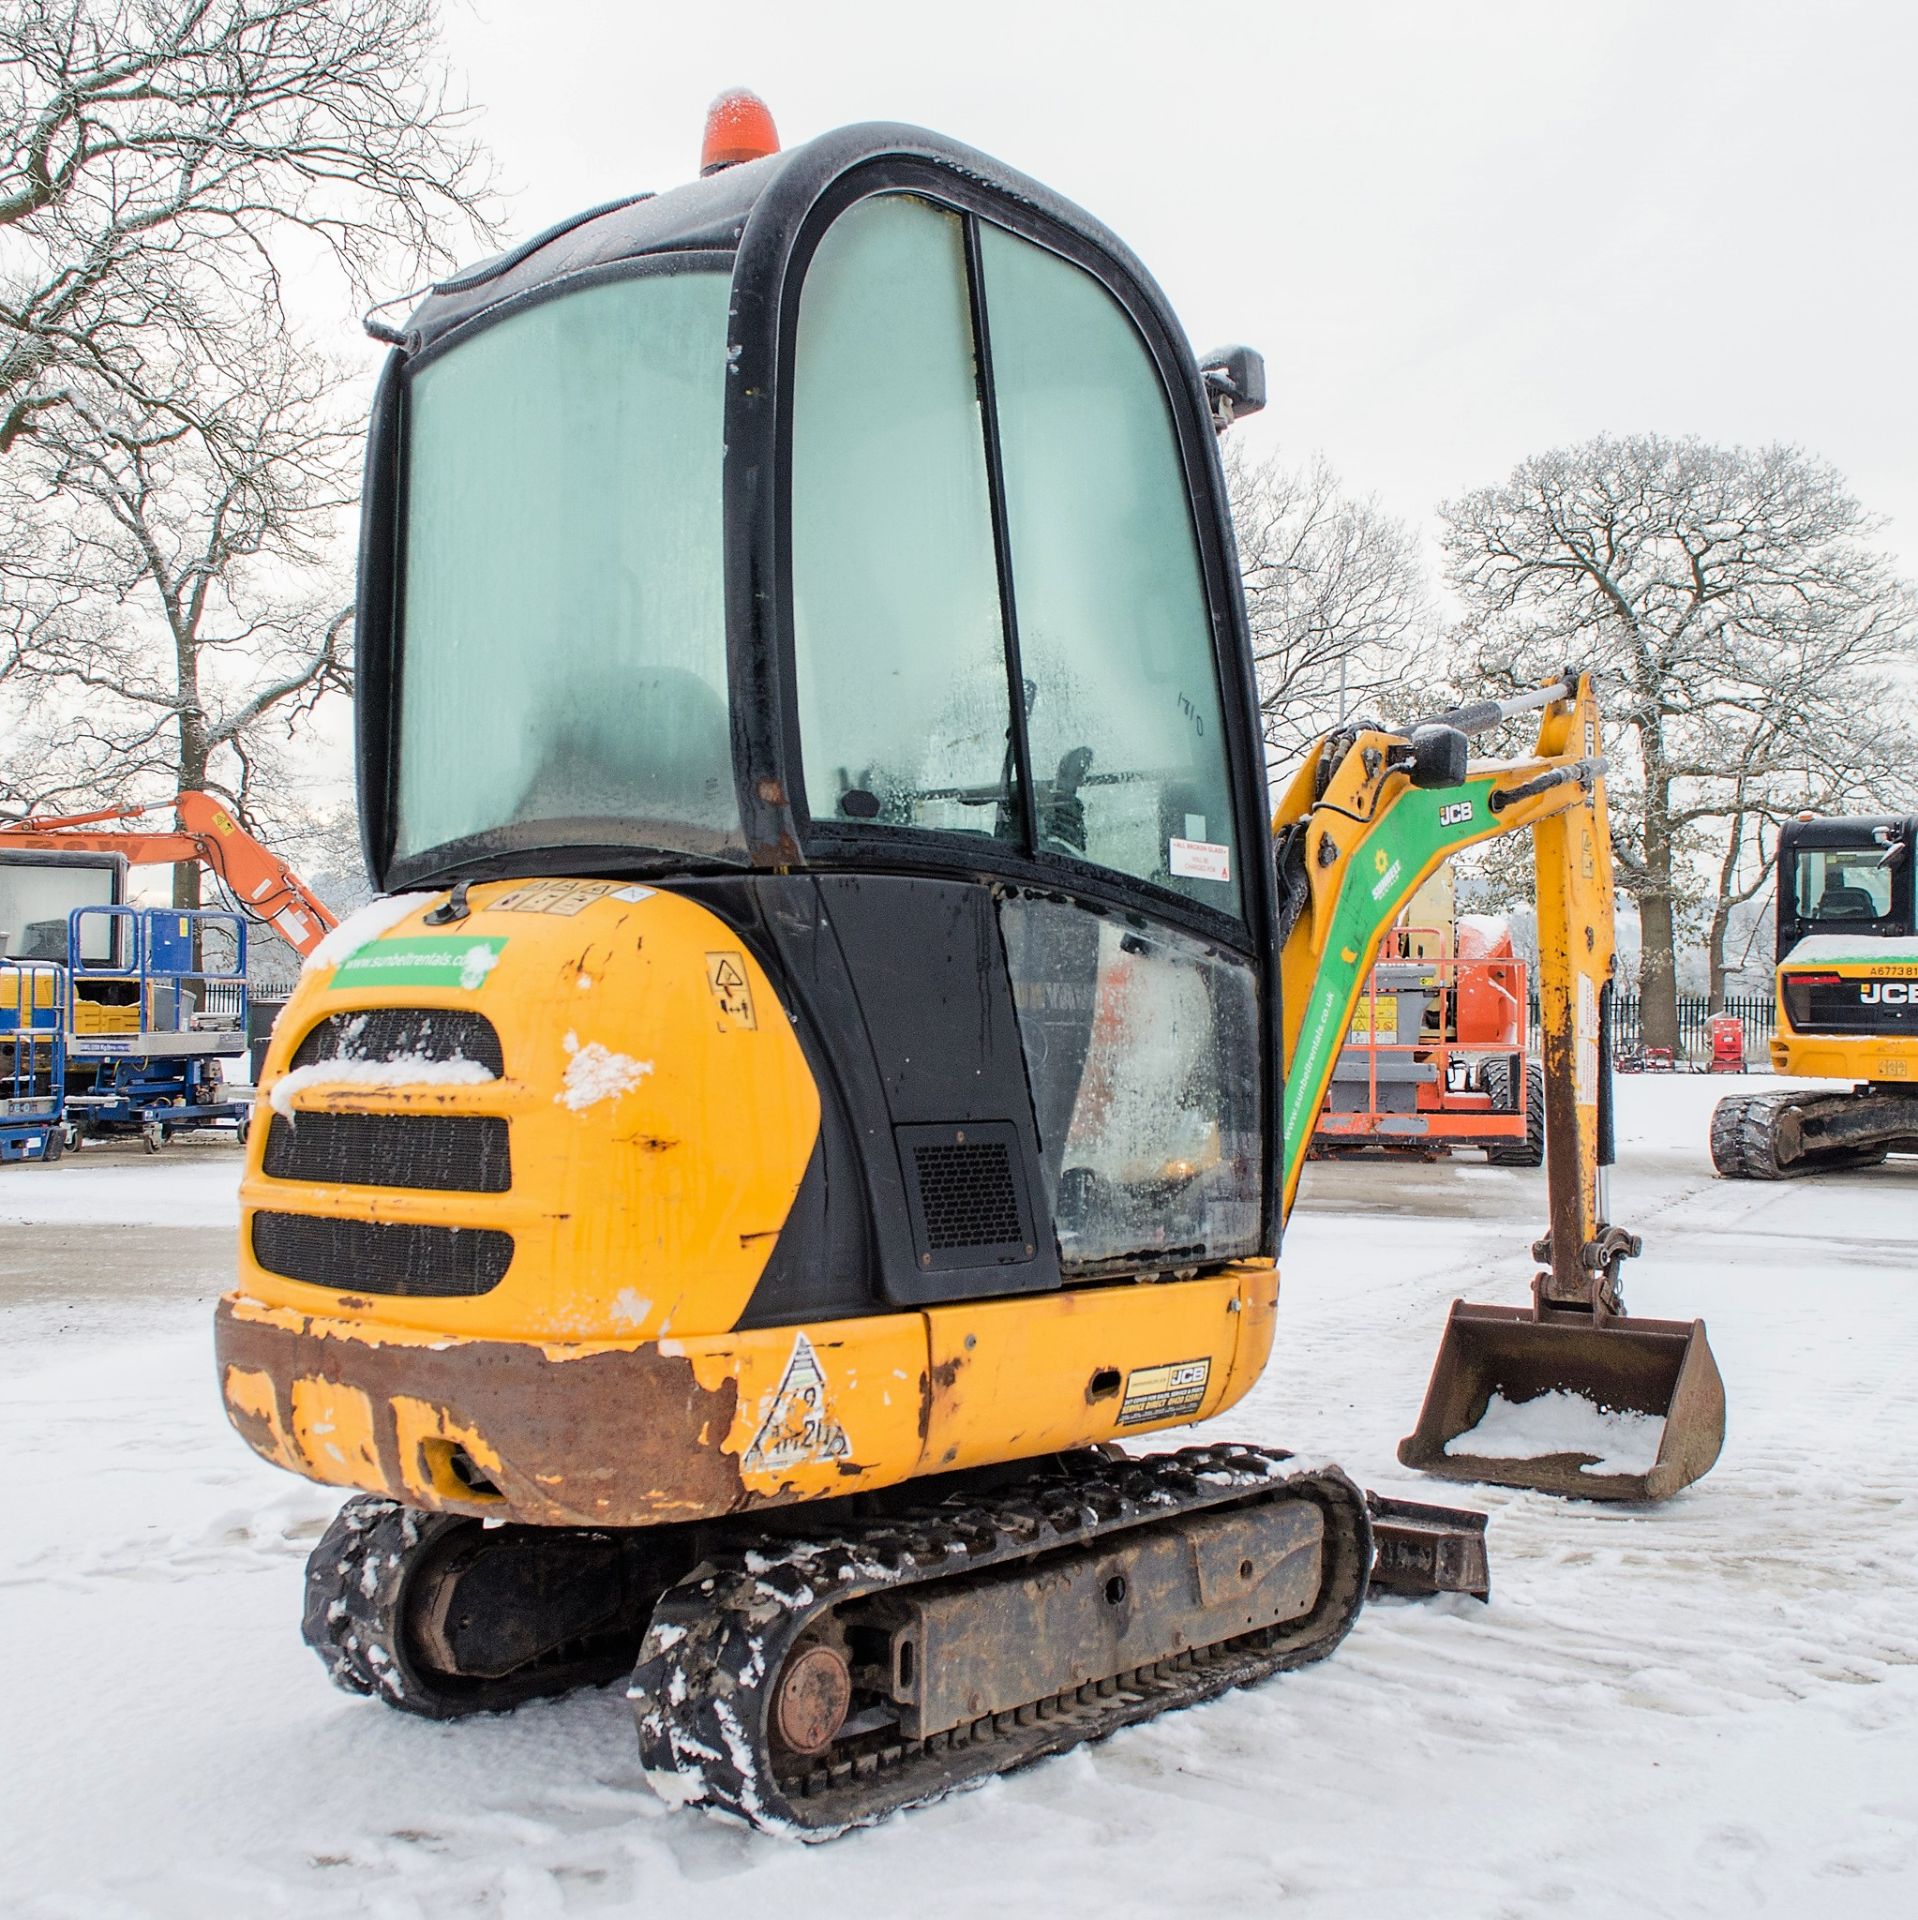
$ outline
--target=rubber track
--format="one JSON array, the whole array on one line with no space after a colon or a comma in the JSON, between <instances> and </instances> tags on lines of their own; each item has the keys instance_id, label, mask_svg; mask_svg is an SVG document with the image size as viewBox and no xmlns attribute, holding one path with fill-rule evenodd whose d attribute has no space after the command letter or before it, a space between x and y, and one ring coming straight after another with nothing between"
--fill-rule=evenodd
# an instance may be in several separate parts
<instances>
[{"instance_id":1,"label":"rubber track","mask_svg":"<svg viewBox=\"0 0 1918 1920\"><path fill-rule=\"evenodd\" d=\"M403 1588L426 1531L439 1517L378 1496L358 1496L345 1502L307 1562L302 1637L316 1651L334 1684L349 1692L378 1696L406 1710L437 1718L461 1709L438 1705L437 1690L423 1683L395 1637Z\"/></svg>"},{"instance_id":2,"label":"rubber track","mask_svg":"<svg viewBox=\"0 0 1918 1920\"><path fill-rule=\"evenodd\" d=\"M410 1602L409 1586L446 1536L481 1524L463 1516L422 1511L381 1496L358 1495L345 1502L307 1562L302 1631L336 1685L349 1692L374 1696L400 1710L436 1720L509 1710L528 1700L618 1678L627 1665L624 1655L610 1665L601 1657L536 1661L513 1673L495 1677L443 1673L416 1659L404 1627Z\"/></svg>"},{"instance_id":3,"label":"rubber track","mask_svg":"<svg viewBox=\"0 0 1918 1920\"><path fill-rule=\"evenodd\" d=\"M1721 1177L1763 1180L1779 1180L1876 1164L1884 1155L1875 1149L1852 1146L1822 1149L1811 1143L1791 1162L1780 1161L1777 1140L1780 1119L1791 1110L1814 1116L1822 1109L1838 1114L1853 1096L1846 1094L1818 1094L1791 1090L1729 1096L1718 1103L1711 1122L1710 1145L1714 1167Z\"/></svg>"},{"instance_id":4,"label":"rubber track","mask_svg":"<svg viewBox=\"0 0 1918 1920\"><path fill-rule=\"evenodd\" d=\"M819 1841L1155 1716L1324 1657L1344 1638L1363 1603L1372 1554L1364 1496L1339 1469L1296 1470L1286 1455L1248 1447L1214 1446L1051 1473L990 1497L852 1525L833 1538L777 1549L762 1536L712 1558L660 1602L631 1684L643 1762L656 1788L673 1803L702 1802L767 1830ZM1326 1579L1317 1605L1300 1619L1009 1710L921 1742L902 1741L896 1725L842 1741L812 1762L788 1757L776 1774L765 1728L773 1678L811 1623L836 1604L1122 1535L1142 1525L1242 1502L1247 1495L1274 1489L1317 1503L1326 1514Z\"/></svg>"}]
</instances>

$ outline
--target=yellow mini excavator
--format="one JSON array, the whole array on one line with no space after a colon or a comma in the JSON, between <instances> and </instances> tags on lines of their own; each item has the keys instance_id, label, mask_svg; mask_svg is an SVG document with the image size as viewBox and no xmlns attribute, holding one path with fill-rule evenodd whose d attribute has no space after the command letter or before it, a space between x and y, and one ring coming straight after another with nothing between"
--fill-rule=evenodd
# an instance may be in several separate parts
<instances>
[{"instance_id":1,"label":"yellow mini excavator","mask_svg":"<svg viewBox=\"0 0 1918 1920\"><path fill-rule=\"evenodd\" d=\"M1215 431L1263 400L1263 369L1246 348L1196 362L1160 292L1117 238L1046 188L923 130L866 124L780 154L756 102L723 102L698 182L593 211L436 288L390 339L369 442L359 594L359 765L366 854L386 898L327 940L275 1030L246 1177L239 1281L217 1312L219 1376L231 1421L265 1459L353 1493L309 1562L305 1635L342 1686L439 1717L630 1673L645 1768L664 1793L816 1838L1330 1652L1373 1588L1484 1591L1483 1516L1366 1497L1343 1473L1248 1444L1123 1451L1239 1402L1273 1348L1280 1227L1378 939L1425 873L1464 844L1527 828L1537 839L1551 1220L1529 1306L1456 1306L1407 1462L1436 1472L1606 1498L1662 1498L1717 1457L1724 1399L1701 1326L1623 1318L1617 1266L1637 1244L1604 1217L1611 887L1597 707L1582 675L1399 733L1361 725L1321 741L1268 821L1258 704ZM1653 1431L1643 1460L1510 1441L1511 1417L1544 1396ZM1540 717L1532 759L1470 764L1467 735L1528 709Z\"/></svg>"},{"instance_id":2,"label":"yellow mini excavator","mask_svg":"<svg viewBox=\"0 0 1918 1920\"><path fill-rule=\"evenodd\" d=\"M1723 1177L1770 1180L1881 1164L1890 1152L1918 1153L1918 918L1914 912L1913 848L1918 845L1918 819L1908 816L1818 818L1807 815L1780 826L1776 884L1777 1022L1770 1050L1773 1071L1792 1078L1848 1079L1851 1087L1790 1087L1727 1097L1715 1108L1709 1141L1716 1170Z\"/></svg>"}]
</instances>

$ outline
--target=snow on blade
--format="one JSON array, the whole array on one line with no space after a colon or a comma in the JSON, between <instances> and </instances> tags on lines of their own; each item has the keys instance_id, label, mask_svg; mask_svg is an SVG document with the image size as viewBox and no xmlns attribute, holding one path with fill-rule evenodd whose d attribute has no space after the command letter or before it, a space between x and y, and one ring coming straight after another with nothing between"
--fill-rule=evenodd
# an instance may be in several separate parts
<instances>
[{"instance_id":1,"label":"snow on blade","mask_svg":"<svg viewBox=\"0 0 1918 1920\"><path fill-rule=\"evenodd\" d=\"M563 1043L569 1057L562 1090L554 1099L577 1113L608 1099L615 1098L637 1086L642 1079L654 1073L654 1064L611 1051L598 1041L581 1046L576 1033L568 1032Z\"/></svg>"},{"instance_id":2,"label":"snow on blade","mask_svg":"<svg viewBox=\"0 0 1918 1920\"><path fill-rule=\"evenodd\" d=\"M464 1059L442 1060L419 1055L404 1055L389 1060L365 1061L334 1059L295 1069L282 1076L271 1089L269 1100L273 1112L291 1117L293 1097L308 1086L346 1084L380 1087L417 1086L424 1084L463 1085L488 1082L498 1077L484 1064Z\"/></svg>"},{"instance_id":3,"label":"snow on blade","mask_svg":"<svg viewBox=\"0 0 1918 1920\"><path fill-rule=\"evenodd\" d=\"M1494 1392L1478 1425L1446 1443L1445 1455L1497 1459L1533 1459L1560 1454L1587 1454L1595 1457L1579 1471L1592 1474L1645 1474L1655 1465L1666 1422L1658 1415L1603 1408L1584 1395L1560 1388L1518 1403Z\"/></svg>"},{"instance_id":4,"label":"snow on blade","mask_svg":"<svg viewBox=\"0 0 1918 1920\"><path fill-rule=\"evenodd\" d=\"M438 895L428 892L408 892L376 899L351 914L324 937L303 962L302 973L337 965L366 943L377 938L415 911L430 904Z\"/></svg>"}]
</instances>

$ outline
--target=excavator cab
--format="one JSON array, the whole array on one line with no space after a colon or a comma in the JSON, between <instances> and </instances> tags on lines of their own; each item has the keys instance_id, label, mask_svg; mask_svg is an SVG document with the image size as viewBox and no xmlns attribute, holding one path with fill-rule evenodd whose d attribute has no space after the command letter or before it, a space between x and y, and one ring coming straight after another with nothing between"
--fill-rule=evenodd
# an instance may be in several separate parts
<instances>
[{"instance_id":1,"label":"excavator cab","mask_svg":"<svg viewBox=\"0 0 1918 1920\"><path fill-rule=\"evenodd\" d=\"M1042 188L921 132L857 128L592 217L442 287L410 321L376 408L359 636L366 848L380 886L396 891L552 873L669 878L838 980L799 1023L827 1075L818 1174L821 1248L775 1263L817 1277L779 1312L1045 1291L1093 1275L1183 1271L1277 1251L1275 940L1262 756L1213 413L1256 405L1256 357L1221 359L1216 404L1153 283L1115 238Z\"/></svg>"}]
</instances>

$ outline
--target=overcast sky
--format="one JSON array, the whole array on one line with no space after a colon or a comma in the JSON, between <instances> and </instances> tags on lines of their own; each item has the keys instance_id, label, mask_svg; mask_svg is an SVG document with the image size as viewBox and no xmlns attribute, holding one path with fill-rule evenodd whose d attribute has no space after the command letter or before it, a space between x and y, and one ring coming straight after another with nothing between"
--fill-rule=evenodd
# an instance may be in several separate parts
<instances>
[{"instance_id":1,"label":"overcast sky","mask_svg":"<svg viewBox=\"0 0 1918 1920\"><path fill-rule=\"evenodd\" d=\"M1900 0L1626 0L1572 7L1561 0L1269 0L1269 4L1043 4L732 0L666 7L641 0L448 0L448 45L498 160L516 237L595 202L693 175L705 103L725 86L750 85L769 102L786 145L862 118L913 121L972 144L1060 189L1123 235L1162 283L1199 349L1241 338L1267 355L1272 404L1247 435L1291 453L1325 452L1351 485L1423 525L1440 498L1502 477L1526 454L1600 433L1651 429L1727 442L1792 441L1831 460L1888 526L1883 538L1918 575L1918 384L1912 371L1918 286L1918 9Z\"/></svg>"}]
</instances>

